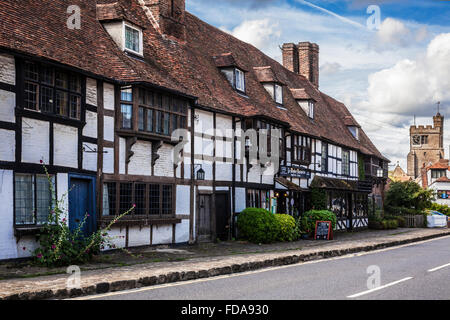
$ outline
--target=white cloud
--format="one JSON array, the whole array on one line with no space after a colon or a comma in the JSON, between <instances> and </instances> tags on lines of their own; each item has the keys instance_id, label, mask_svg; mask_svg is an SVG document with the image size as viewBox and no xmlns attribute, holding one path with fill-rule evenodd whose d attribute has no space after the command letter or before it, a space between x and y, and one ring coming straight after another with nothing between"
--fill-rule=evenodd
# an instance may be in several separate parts
<instances>
[{"instance_id":1,"label":"white cloud","mask_svg":"<svg viewBox=\"0 0 450 320\"><path fill-rule=\"evenodd\" d=\"M331 75L336 73L340 71L342 67L339 63L335 62L332 63L328 62L327 62L320 66L320 74L323 75Z\"/></svg>"},{"instance_id":2,"label":"white cloud","mask_svg":"<svg viewBox=\"0 0 450 320\"><path fill-rule=\"evenodd\" d=\"M281 34L278 23L274 22L267 18L263 19L257 20L248 20L244 21L230 32L223 28L223 30L228 32L237 38L243 41L251 44L258 48L258 49L263 50L274 44L272 43L277 43L279 38Z\"/></svg>"}]
</instances>

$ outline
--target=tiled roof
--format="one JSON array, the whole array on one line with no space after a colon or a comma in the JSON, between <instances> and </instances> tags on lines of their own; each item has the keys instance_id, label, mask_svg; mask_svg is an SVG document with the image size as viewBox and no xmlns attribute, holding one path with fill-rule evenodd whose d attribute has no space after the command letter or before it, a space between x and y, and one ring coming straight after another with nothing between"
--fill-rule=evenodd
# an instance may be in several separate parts
<instances>
[{"instance_id":1,"label":"tiled roof","mask_svg":"<svg viewBox=\"0 0 450 320\"><path fill-rule=\"evenodd\" d=\"M298 89L294 88L290 88L290 90L294 98L294 99L299 100L308 100L312 99L310 95L306 92L304 88L300 88Z\"/></svg>"},{"instance_id":2,"label":"tiled roof","mask_svg":"<svg viewBox=\"0 0 450 320\"><path fill-rule=\"evenodd\" d=\"M359 141L354 138L346 127L344 118L351 115L346 106L316 89L305 77L291 72L253 46L238 39L206 23L186 11L185 17L186 31L186 40L177 42L156 30L147 18L137 0L101 0L93 1L73 0L69 4L81 6L81 30L70 30L66 25L68 1L58 0L25 0L21 1L5 0L0 7L0 47L44 58L77 68L91 74L126 82L146 82L197 97L199 105L227 113L245 116L265 116L290 125L293 131L325 139L340 145L359 150L363 153L385 159L361 129ZM96 4L108 4L99 13L102 19L116 18L122 15L127 19L139 25L144 25L144 58L138 58L127 55L119 49L97 19L97 8ZM261 76L258 72L263 68L269 68L278 81L284 84L283 106L287 110L280 110L269 94L260 83ZM233 63L246 71L246 95L237 94L217 67L229 64L232 57ZM311 98L316 100L314 121L308 118L296 101L291 89L301 89Z\"/></svg>"},{"instance_id":3,"label":"tiled roof","mask_svg":"<svg viewBox=\"0 0 450 320\"><path fill-rule=\"evenodd\" d=\"M256 76L259 82L264 83L270 82L279 83L281 84L276 75L270 66L265 66L267 67L254 67L253 69Z\"/></svg>"},{"instance_id":4,"label":"tiled roof","mask_svg":"<svg viewBox=\"0 0 450 320\"><path fill-rule=\"evenodd\" d=\"M441 169L450 170L449 165L449 160L445 159L440 159L440 160L426 167L427 171L433 169Z\"/></svg>"}]
</instances>

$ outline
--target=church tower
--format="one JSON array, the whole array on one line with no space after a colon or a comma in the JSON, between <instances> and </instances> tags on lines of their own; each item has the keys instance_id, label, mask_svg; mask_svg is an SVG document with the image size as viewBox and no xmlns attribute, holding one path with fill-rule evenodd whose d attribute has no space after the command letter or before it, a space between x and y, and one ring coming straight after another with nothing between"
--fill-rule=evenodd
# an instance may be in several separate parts
<instances>
[{"instance_id":1,"label":"church tower","mask_svg":"<svg viewBox=\"0 0 450 320\"><path fill-rule=\"evenodd\" d=\"M444 148L444 117L438 112L433 118L433 126L429 125L425 126L421 125L418 126L414 125L410 127L410 152L407 159L407 174L415 180L420 174L423 167L434 163L445 157Z\"/></svg>"}]
</instances>

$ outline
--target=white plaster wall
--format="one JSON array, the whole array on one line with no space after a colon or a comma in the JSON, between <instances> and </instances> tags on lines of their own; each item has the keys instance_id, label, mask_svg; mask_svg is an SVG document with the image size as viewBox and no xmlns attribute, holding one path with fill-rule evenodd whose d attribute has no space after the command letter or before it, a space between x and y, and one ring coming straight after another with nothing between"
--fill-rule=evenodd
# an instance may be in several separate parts
<instances>
[{"instance_id":1,"label":"white plaster wall","mask_svg":"<svg viewBox=\"0 0 450 320\"><path fill-rule=\"evenodd\" d=\"M121 174L125 174L126 170L126 139L124 138L119 138L119 173Z\"/></svg>"},{"instance_id":2,"label":"white plaster wall","mask_svg":"<svg viewBox=\"0 0 450 320\"><path fill-rule=\"evenodd\" d=\"M248 182L255 183L260 183L261 181L261 177L260 179L261 173L261 168L259 164L254 164L250 169L248 173Z\"/></svg>"},{"instance_id":3,"label":"white plaster wall","mask_svg":"<svg viewBox=\"0 0 450 320\"><path fill-rule=\"evenodd\" d=\"M125 244L126 228L114 227L112 227L110 231L108 233L108 237L110 240L111 245L113 245L113 244L118 248L124 248ZM111 249L107 247L105 250Z\"/></svg>"},{"instance_id":4,"label":"white plaster wall","mask_svg":"<svg viewBox=\"0 0 450 320\"><path fill-rule=\"evenodd\" d=\"M186 185L177 185L176 188L176 215L189 215L190 213L190 186Z\"/></svg>"},{"instance_id":5,"label":"white plaster wall","mask_svg":"<svg viewBox=\"0 0 450 320\"><path fill-rule=\"evenodd\" d=\"M122 21L117 21L119 22L111 22L105 23L103 24L105 29L120 49L123 50L123 25Z\"/></svg>"},{"instance_id":6,"label":"white plaster wall","mask_svg":"<svg viewBox=\"0 0 450 320\"><path fill-rule=\"evenodd\" d=\"M114 141L114 117L104 116L104 140L112 142Z\"/></svg>"},{"instance_id":7,"label":"white plaster wall","mask_svg":"<svg viewBox=\"0 0 450 320\"><path fill-rule=\"evenodd\" d=\"M86 103L95 106L97 106L97 82L96 80L91 78L87 78L86 83Z\"/></svg>"},{"instance_id":8,"label":"white plaster wall","mask_svg":"<svg viewBox=\"0 0 450 320\"><path fill-rule=\"evenodd\" d=\"M84 170L97 171L97 165L98 153L96 152L87 152L91 150L95 150L99 147L95 144L85 143L83 143L84 148L85 146L85 150L83 153L83 168Z\"/></svg>"},{"instance_id":9,"label":"white plaster wall","mask_svg":"<svg viewBox=\"0 0 450 320\"><path fill-rule=\"evenodd\" d=\"M76 168L78 167L78 129L73 127L58 124L54 124L54 164L61 166Z\"/></svg>"},{"instance_id":10,"label":"white plaster wall","mask_svg":"<svg viewBox=\"0 0 450 320\"><path fill-rule=\"evenodd\" d=\"M129 247L138 246L150 245L150 227L145 227L141 228L137 227L130 227L129 230L129 236L128 243Z\"/></svg>"},{"instance_id":11,"label":"white plaster wall","mask_svg":"<svg viewBox=\"0 0 450 320\"><path fill-rule=\"evenodd\" d=\"M97 138L97 129L98 125L97 120L97 114L98 113L87 110L86 113L86 124L84 128L83 129L83 136L95 138Z\"/></svg>"},{"instance_id":12,"label":"white plaster wall","mask_svg":"<svg viewBox=\"0 0 450 320\"><path fill-rule=\"evenodd\" d=\"M173 146L166 144L164 144L158 151L158 155L160 155L160 158L155 162L154 173L155 176L174 177L173 156Z\"/></svg>"},{"instance_id":13,"label":"white plaster wall","mask_svg":"<svg viewBox=\"0 0 450 320\"><path fill-rule=\"evenodd\" d=\"M56 178L57 188L57 199L62 202L61 203L61 209L62 207L64 214L60 216L62 217L60 218L64 218L68 219L68 207L69 189L68 174L66 173L58 173Z\"/></svg>"},{"instance_id":14,"label":"white plaster wall","mask_svg":"<svg viewBox=\"0 0 450 320\"><path fill-rule=\"evenodd\" d=\"M138 141L132 146L131 151L135 153L133 154L128 165L128 174L133 175L142 175L151 176L152 145L151 142L145 141Z\"/></svg>"},{"instance_id":15,"label":"white plaster wall","mask_svg":"<svg viewBox=\"0 0 450 320\"><path fill-rule=\"evenodd\" d=\"M104 109L110 110L114 110L115 108L115 99L114 86L113 84L105 83L104 84Z\"/></svg>"},{"instance_id":16,"label":"white plaster wall","mask_svg":"<svg viewBox=\"0 0 450 320\"><path fill-rule=\"evenodd\" d=\"M13 192L13 171L9 170L0 170L0 203L2 204L0 212L0 259L9 259L18 257L17 247L13 231L13 227L14 223L13 218L14 215L13 210L14 203Z\"/></svg>"},{"instance_id":17,"label":"white plaster wall","mask_svg":"<svg viewBox=\"0 0 450 320\"><path fill-rule=\"evenodd\" d=\"M156 245L159 244L171 244L172 242L172 226L170 225L155 225L157 226L153 226L153 239L152 244Z\"/></svg>"},{"instance_id":18,"label":"white plaster wall","mask_svg":"<svg viewBox=\"0 0 450 320\"><path fill-rule=\"evenodd\" d=\"M3 82L8 84L15 85L15 60L13 56L5 54L0 54L0 82Z\"/></svg>"},{"instance_id":19,"label":"white plaster wall","mask_svg":"<svg viewBox=\"0 0 450 320\"><path fill-rule=\"evenodd\" d=\"M114 173L114 149L112 148L104 148L104 152L105 151L108 153L104 153L103 156L103 172L106 173L110 174Z\"/></svg>"},{"instance_id":20,"label":"white plaster wall","mask_svg":"<svg viewBox=\"0 0 450 320\"><path fill-rule=\"evenodd\" d=\"M246 207L246 192L245 188L236 188L235 191L236 194L235 199L235 208L236 212L240 212L244 210Z\"/></svg>"},{"instance_id":21,"label":"white plaster wall","mask_svg":"<svg viewBox=\"0 0 450 320\"><path fill-rule=\"evenodd\" d=\"M217 163L216 166L216 180L219 181L232 181L232 166L231 164Z\"/></svg>"},{"instance_id":22,"label":"white plaster wall","mask_svg":"<svg viewBox=\"0 0 450 320\"><path fill-rule=\"evenodd\" d=\"M41 159L47 164L49 163L49 123L45 121L36 120L28 118L22 118L22 162L33 163L39 163ZM57 137L55 134L55 140Z\"/></svg>"},{"instance_id":23,"label":"white plaster wall","mask_svg":"<svg viewBox=\"0 0 450 320\"><path fill-rule=\"evenodd\" d=\"M187 219L183 220L182 220L181 224L177 224L176 226L175 235L175 242L178 243L184 243L189 241L189 220Z\"/></svg>"},{"instance_id":24,"label":"white plaster wall","mask_svg":"<svg viewBox=\"0 0 450 320\"><path fill-rule=\"evenodd\" d=\"M15 161L15 131L7 130L0 129L0 161Z\"/></svg>"},{"instance_id":25,"label":"white plaster wall","mask_svg":"<svg viewBox=\"0 0 450 320\"><path fill-rule=\"evenodd\" d=\"M15 122L15 114L16 98L15 93L3 90L0 90L0 121L9 122Z\"/></svg>"}]
</instances>

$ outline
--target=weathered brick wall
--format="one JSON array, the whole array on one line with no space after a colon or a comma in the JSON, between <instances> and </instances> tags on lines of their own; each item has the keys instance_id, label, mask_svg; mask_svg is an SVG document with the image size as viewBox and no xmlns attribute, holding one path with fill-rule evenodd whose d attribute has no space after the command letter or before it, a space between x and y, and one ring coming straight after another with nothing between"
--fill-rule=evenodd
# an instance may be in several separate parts
<instances>
[{"instance_id":1,"label":"weathered brick wall","mask_svg":"<svg viewBox=\"0 0 450 320\"><path fill-rule=\"evenodd\" d=\"M304 76L308 79L317 87L319 86L319 48L317 44L306 42L301 42L298 44L299 64L299 73Z\"/></svg>"}]
</instances>

